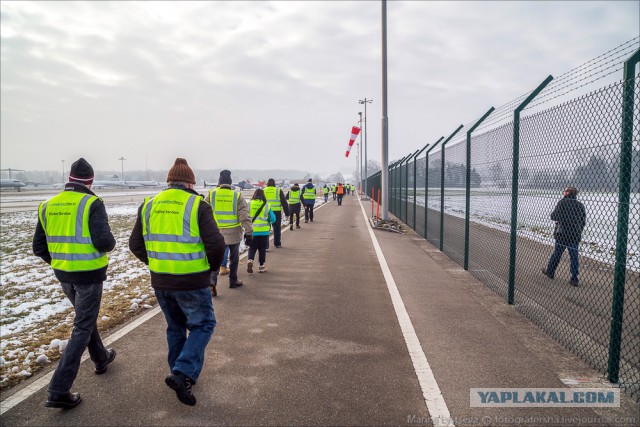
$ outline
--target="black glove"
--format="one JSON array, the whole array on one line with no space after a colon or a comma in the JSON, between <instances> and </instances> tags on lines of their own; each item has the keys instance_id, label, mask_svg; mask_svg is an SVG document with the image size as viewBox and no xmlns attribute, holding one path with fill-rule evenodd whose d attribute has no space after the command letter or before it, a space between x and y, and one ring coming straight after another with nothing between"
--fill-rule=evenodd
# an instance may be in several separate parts
<instances>
[{"instance_id":1,"label":"black glove","mask_svg":"<svg viewBox=\"0 0 640 427\"><path fill-rule=\"evenodd\" d=\"M245 246L250 246L253 239L252 235L250 234L245 234L244 236Z\"/></svg>"}]
</instances>

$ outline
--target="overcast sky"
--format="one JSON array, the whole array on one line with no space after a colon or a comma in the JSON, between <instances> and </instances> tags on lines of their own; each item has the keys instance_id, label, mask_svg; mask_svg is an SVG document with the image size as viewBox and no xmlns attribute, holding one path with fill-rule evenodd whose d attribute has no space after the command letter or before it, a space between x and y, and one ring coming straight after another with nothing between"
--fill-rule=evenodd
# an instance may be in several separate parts
<instances>
[{"instance_id":1,"label":"overcast sky","mask_svg":"<svg viewBox=\"0 0 640 427\"><path fill-rule=\"evenodd\" d=\"M98 170L121 170L120 156L125 156L124 170L145 169L167 170L177 156L186 158L197 169L299 169L322 175L340 172L349 176L356 168L356 147L348 158L344 157L352 126L358 123L359 99L374 99L368 106L368 158L381 161L381 1L226 2L1 2L1 165L3 169L56 170L83 156ZM638 1L498 2L453 2L389 1L388 6L388 78L389 160L398 158L481 116L492 105L497 107L536 87L549 74L559 75L639 35L640 10Z\"/></svg>"}]
</instances>

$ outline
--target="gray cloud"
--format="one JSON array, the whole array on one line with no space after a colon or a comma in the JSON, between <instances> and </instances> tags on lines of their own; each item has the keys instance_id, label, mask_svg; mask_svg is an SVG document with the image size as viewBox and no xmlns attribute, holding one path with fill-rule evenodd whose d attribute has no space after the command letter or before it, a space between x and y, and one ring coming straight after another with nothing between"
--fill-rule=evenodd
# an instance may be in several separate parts
<instances>
[{"instance_id":1,"label":"gray cloud","mask_svg":"<svg viewBox=\"0 0 640 427\"><path fill-rule=\"evenodd\" d=\"M30 169L58 169L60 161L85 156L99 169L119 169L118 157L126 156L125 167L143 169L147 158L150 169L165 169L176 156L186 157L195 168L295 168L326 174L339 170L349 175L355 168L355 148L347 160L344 155L350 131L363 107L356 102L364 96L375 100L368 108L369 158L380 158L381 75L380 48L380 2L3 2L1 6L2 167ZM390 158L401 156L479 116L491 105L500 105L532 89L549 74L560 74L638 35L638 2L388 2Z\"/></svg>"}]
</instances>

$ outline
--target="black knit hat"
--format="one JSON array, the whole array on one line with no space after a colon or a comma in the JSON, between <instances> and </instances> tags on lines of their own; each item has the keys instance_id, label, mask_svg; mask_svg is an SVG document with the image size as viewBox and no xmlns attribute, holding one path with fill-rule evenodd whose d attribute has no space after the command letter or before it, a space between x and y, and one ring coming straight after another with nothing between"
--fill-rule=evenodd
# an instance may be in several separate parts
<instances>
[{"instance_id":1,"label":"black knit hat","mask_svg":"<svg viewBox=\"0 0 640 427\"><path fill-rule=\"evenodd\" d=\"M308 182L311 183L312 181L311 177L310 179L309 177Z\"/></svg>"},{"instance_id":2,"label":"black knit hat","mask_svg":"<svg viewBox=\"0 0 640 427\"><path fill-rule=\"evenodd\" d=\"M80 158L71 165L69 177L69 182L74 182L81 183L87 185L92 185L94 178L94 172L92 167L84 158Z\"/></svg>"},{"instance_id":3,"label":"black knit hat","mask_svg":"<svg viewBox=\"0 0 640 427\"><path fill-rule=\"evenodd\" d=\"M167 182L182 182L186 183L195 184L196 182L194 173L188 165L186 159L182 158L177 158L174 163L172 167L169 171L167 177Z\"/></svg>"},{"instance_id":4,"label":"black knit hat","mask_svg":"<svg viewBox=\"0 0 640 427\"><path fill-rule=\"evenodd\" d=\"M226 184L231 185L232 183L231 172L228 170L221 170L218 182L219 185L224 184Z\"/></svg>"}]
</instances>

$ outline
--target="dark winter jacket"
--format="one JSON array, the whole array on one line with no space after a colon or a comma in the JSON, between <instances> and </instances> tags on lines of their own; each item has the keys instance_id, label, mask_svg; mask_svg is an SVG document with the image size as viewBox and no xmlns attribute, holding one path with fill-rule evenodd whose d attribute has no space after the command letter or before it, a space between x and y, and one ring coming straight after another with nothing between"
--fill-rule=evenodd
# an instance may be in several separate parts
<instances>
[{"instance_id":1,"label":"dark winter jacket","mask_svg":"<svg viewBox=\"0 0 640 427\"><path fill-rule=\"evenodd\" d=\"M306 199L302 196L306 188L314 189L314 194L317 190L313 184L314 183L308 182L301 190L301 199L303 203L307 205L311 205L315 204L315 198L313 199Z\"/></svg>"},{"instance_id":2,"label":"dark winter jacket","mask_svg":"<svg viewBox=\"0 0 640 427\"><path fill-rule=\"evenodd\" d=\"M114 249L116 242L114 237L111 232L105 207L102 200L98 199L92 203L90 207L88 224L93 246L100 252L109 252ZM57 278L60 282L72 284L89 284L100 283L106 280L106 276L107 266L97 270L78 272L67 272L55 269L54 272ZM38 220L33 240L33 250L34 254L50 264L52 259L48 249L45 232L40 221ZM64 191L72 191L96 196L89 188L82 184L76 183L66 183Z\"/></svg>"},{"instance_id":3,"label":"dark winter jacket","mask_svg":"<svg viewBox=\"0 0 640 427\"><path fill-rule=\"evenodd\" d=\"M551 220L556 221L554 233L554 238L560 241L570 243L580 242L583 230L586 223L586 213L584 205L576 199L575 195L567 195L560 200L551 214Z\"/></svg>"},{"instance_id":4,"label":"dark winter jacket","mask_svg":"<svg viewBox=\"0 0 640 427\"><path fill-rule=\"evenodd\" d=\"M165 274L150 272L151 280L151 285L155 288L169 290L192 290L204 288L210 285L210 272L220 268L225 250L225 243L224 238L220 232L214 219L211 206L203 200L199 205L198 214L198 224L201 238L204 244L205 250L210 267L209 271L199 273L180 275ZM141 261L148 265L148 258L143 238L142 229L141 213L144 203L139 206L136 221L129 240L129 247L132 253ZM173 186L168 188L181 189L195 195L202 196L195 191L183 187Z\"/></svg>"}]
</instances>

